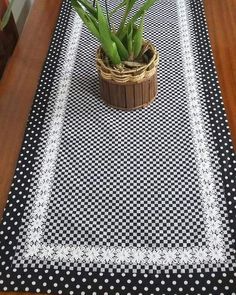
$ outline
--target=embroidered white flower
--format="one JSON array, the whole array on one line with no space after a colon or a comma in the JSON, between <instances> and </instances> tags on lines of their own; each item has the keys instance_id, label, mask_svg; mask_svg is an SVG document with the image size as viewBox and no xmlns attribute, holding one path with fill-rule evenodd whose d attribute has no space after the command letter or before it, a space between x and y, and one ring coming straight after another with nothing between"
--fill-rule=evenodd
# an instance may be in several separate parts
<instances>
[{"instance_id":1,"label":"embroidered white flower","mask_svg":"<svg viewBox=\"0 0 236 295\"><path fill-rule=\"evenodd\" d=\"M218 248L216 247L220 248L219 247L221 248L223 244L223 243L221 235L217 234L212 234L209 238L209 244L210 244L212 248Z\"/></svg>"},{"instance_id":2,"label":"embroidered white flower","mask_svg":"<svg viewBox=\"0 0 236 295\"><path fill-rule=\"evenodd\" d=\"M216 202L215 197L211 194L209 194L205 192L204 198L206 206L207 212L208 212L212 209L214 209Z\"/></svg>"},{"instance_id":3,"label":"embroidered white flower","mask_svg":"<svg viewBox=\"0 0 236 295\"><path fill-rule=\"evenodd\" d=\"M36 214L41 215L45 214L46 206L41 206L37 208L36 213Z\"/></svg>"},{"instance_id":4,"label":"embroidered white flower","mask_svg":"<svg viewBox=\"0 0 236 295\"><path fill-rule=\"evenodd\" d=\"M174 249L170 249L172 250L164 250L163 253L163 264L166 265L171 265L176 263L177 259L177 251Z\"/></svg>"},{"instance_id":5,"label":"embroidered white flower","mask_svg":"<svg viewBox=\"0 0 236 295\"><path fill-rule=\"evenodd\" d=\"M129 263L130 261L130 250L125 248L122 249L117 251L117 262L120 263Z\"/></svg>"},{"instance_id":6,"label":"embroidered white flower","mask_svg":"<svg viewBox=\"0 0 236 295\"><path fill-rule=\"evenodd\" d=\"M83 248L79 247L75 248L72 248L70 251L70 252L72 259L74 259L76 261L81 261L83 259L84 253Z\"/></svg>"},{"instance_id":7,"label":"embroidered white flower","mask_svg":"<svg viewBox=\"0 0 236 295\"><path fill-rule=\"evenodd\" d=\"M132 258L132 262L134 262L136 264L140 264L146 262L144 261L145 257L145 252L140 249L136 250L136 249L132 250L130 252Z\"/></svg>"},{"instance_id":8,"label":"embroidered white flower","mask_svg":"<svg viewBox=\"0 0 236 295\"><path fill-rule=\"evenodd\" d=\"M40 187L41 191L46 192L50 190L50 187L51 185L49 181L41 183Z\"/></svg>"},{"instance_id":9,"label":"embroidered white flower","mask_svg":"<svg viewBox=\"0 0 236 295\"><path fill-rule=\"evenodd\" d=\"M192 262L192 255L191 250L185 249L179 253L180 263L181 264L191 264Z\"/></svg>"},{"instance_id":10,"label":"embroidered white flower","mask_svg":"<svg viewBox=\"0 0 236 295\"><path fill-rule=\"evenodd\" d=\"M55 250L55 258L59 260L67 260L68 258L68 251L69 249L64 246L60 247L59 245Z\"/></svg>"},{"instance_id":11,"label":"embroidered white flower","mask_svg":"<svg viewBox=\"0 0 236 295\"><path fill-rule=\"evenodd\" d=\"M113 262L115 258L116 252L115 254L115 250L107 248L108 249L102 249L101 260L102 263L109 263L110 261Z\"/></svg>"},{"instance_id":12,"label":"embroidered white flower","mask_svg":"<svg viewBox=\"0 0 236 295\"><path fill-rule=\"evenodd\" d=\"M215 188L213 183L208 183L207 186L204 187L204 192L207 194L212 194L213 195L214 194L214 190Z\"/></svg>"},{"instance_id":13,"label":"embroidered white flower","mask_svg":"<svg viewBox=\"0 0 236 295\"><path fill-rule=\"evenodd\" d=\"M196 251L195 254L195 259L197 263L203 263L208 261L209 257L207 249L199 248L200 249Z\"/></svg>"},{"instance_id":14,"label":"embroidered white flower","mask_svg":"<svg viewBox=\"0 0 236 295\"><path fill-rule=\"evenodd\" d=\"M224 258L224 250L221 248L210 248L209 251L210 249L210 253L212 260L216 260L214 261L219 262L223 260Z\"/></svg>"},{"instance_id":15,"label":"embroidered white flower","mask_svg":"<svg viewBox=\"0 0 236 295\"><path fill-rule=\"evenodd\" d=\"M33 256L37 256L39 252L39 248L38 245L32 245L28 247L27 256L32 257Z\"/></svg>"},{"instance_id":16,"label":"embroidered white flower","mask_svg":"<svg viewBox=\"0 0 236 295\"><path fill-rule=\"evenodd\" d=\"M151 251L148 253L148 258L149 264L155 264L160 265L161 263L161 250L157 249L159 250Z\"/></svg>"},{"instance_id":17,"label":"embroidered white flower","mask_svg":"<svg viewBox=\"0 0 236 295\"><path fill-rule=\"evenodd\" d=\"M50 257L52 257L53 253L53 248L49 246L43 246L40 250L42 256L47 259Z\"/></svg>"},{"instance_id":18,"label":"embroidered white flower","mask_svg":"<svg viewBox=\"0 0 236 295\"><path fill-rule=\"evenodd\" d=\"M218 234L221 232L221 224L219 220L214 221L212 220L211 222L210 220L208 224L209 228L208 230L212 238L211 240L215 239L216 235L217 236L221 238L222 237Z\"/></svg>"},{"instance_id":19,"label":"embroidered white flower","mask_svg":"<svg viewBox=\"0 0 236 295\"><path fill-rule=\"evenodd\" d=\"M202 161L208 161L209 157L209 154L204 150L205 151L201 151L201 153L200 153ZM204 141L204 137L203 133L199 133L201 134L198 134L198 139L202 141L203 142ZM202 132L204 132L203 129Z\"/></svg>"},{"instance_id":20,"label":"embroidered white flower","mask_svg":"<svg viewBox=\"0 0 236 295\"><path fill-rule=\"evenodd\" d=\"M220 225L219 220L219 210L218 208L214 206L214 207L207 210L208 219L209 217L211 220L215 220L218 221L218 222Z\"/></svg>"},{"instance_id":21,"label":"embroidered white flower","mask_svg":"<svg viewBox=\"0 0 236 295\"><path fill-rule=\"evenodd\" d=\"M36 231L32 232L30 237L29 238L31 242L38 242L39 241L41 236L41 232L39 231Z\"/></svg>"},{"instance_id":22,"label":"embroidered white flower","mask_svg":"<svg viewBox=\"0 0 236 295\"><path fill-rule=\"evenodd\" d=\"M99 253L98 249L94 248L89 248L88 250L87 248L86 254L87 258L92 262L93 261L97 261L99 258Z\"/></svg>"}]
</instances>

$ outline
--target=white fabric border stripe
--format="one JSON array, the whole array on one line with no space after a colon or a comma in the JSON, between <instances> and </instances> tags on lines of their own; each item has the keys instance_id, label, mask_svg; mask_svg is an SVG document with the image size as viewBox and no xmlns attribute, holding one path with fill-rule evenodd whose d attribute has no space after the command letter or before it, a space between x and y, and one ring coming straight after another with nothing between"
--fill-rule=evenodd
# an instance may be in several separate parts
<instances>
[{"instance_id":1,"label":"white fabric border stripe","mask_svg":"<svg viewBox=\"0 0 236 295\"><path fill-rule=\"evenodd\" d=\"M223 245L223 237L221 231L221 219L219 209L217 205L217 194L215 188L215 183L213 175L213 170L211 164L211 159L206 138L204 123L200 103L196 76L195 75L196 71L195 70L193 52L191 42L191 37L189 29L188 16L186 4L186 0L178 0L177 2L179 19L180 19L180 34L181 38L182 54L184 66L186 86L189 102L189 110L192 130L197 164L202 192L201 196L203 209L206 220L205 219L206 232L206 236L210 248L217 248L221 253L225 252Z\"/></svg>"},{"instance_id":2,"label":"white fabric border stripe","mask_svg":"<svg viewBox=\"0 0 236 295\"><path fill-rule=\"evenodd\" d=\"M199 171L199 175L202 188L202 203L206 221L206 231L208 247L200 247L176 249L154 249L110 247L60 246L57 247L45 245L40 241L43 235L43 223L46 213L50 197L51 186L53 177L55 164L59 147L67 99L70 87L70 81L76 57L79 40L79 35L81 30L82 24L78 16L75 16L72 30L61 76L56 103L49 134L37 192L34 211L31 216L32 222L32 226L29 230L27 245L23 258L27 260L31 257L46 260L52 260L80 262L131 264L137 264L148 265L153 264L163 266L189 264L199 264L211 262L223 262L225 258L224 244L220 230L221 226L220 218L218 210L211 165L209 153L205 139L203 120L201 116L201 110L200 106L193 58L186 6L185 0L177 0L179 23L186 82L186 86L189 100L189 112L191 119L194 141L196 149L196 157ZM37 231L32 231L33 227Z\"/></svg>"}]
</instances>

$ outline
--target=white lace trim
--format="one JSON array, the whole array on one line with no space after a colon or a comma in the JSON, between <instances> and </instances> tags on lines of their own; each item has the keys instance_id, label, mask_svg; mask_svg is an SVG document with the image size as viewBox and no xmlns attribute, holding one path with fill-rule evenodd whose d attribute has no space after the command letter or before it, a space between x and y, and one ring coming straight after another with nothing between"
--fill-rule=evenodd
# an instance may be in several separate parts
<instances>
[{"instance_id":1,"label":"white lace trim","mask_svg":"<svg viewBox=\"0 0 236 295\"><path fill-rule=\"evenodd\" d=\"M222 233L221 230L221 220L214 180L210 154L206 138L204 122L202 115L201 105L199 99L199 97L194 60L189 27L187 9L185 0L178 0L177 2L179 19L180 19L180 34L182 50L182 55L184 67L186 87L188 95L189 109L194 145L200 184L201 188L201 193L202 207L204 214L205 220L206 236L208 245L218 249L223 253L225 252Z\"/></svg>"},{"instance_id":2,"label":"white lace trim","mask_svg":"<svg viewBox=\"0 0 236 295\"><path fill-rule=\"evenodd\" d=\"M199 99L191 42L186 5L185 0L177 0L179 23L185 74L186 85L189 101L189 111L190 115L196 155L202 192L202 203L205 219L207 243L207 247L176 248L160 248L152 249L146 248L122 247L60 246L46 245L41 242L43 234L43 225L50 197L51 187L54 174L54 169L60 142L67 98L70 86L70 81L76 56L79 40L78 33L82 26L80 19L76 16L74 21L62 72L50 130L44 155L44 159L40 175L40 179L31 219L26 250L23 256L26 260L30 257L39 258L45 260L57 260L62 261L104 263L155 265L161 266L191 264L199 264L213 262L221 262L225 261L225 253L223 240L221 230L221 222L218 205L216 197L215 186L211 164L210 156L205 138L204 126Z\"/></svg>"},{"instance_id":3,"label":"white lace trim","mask_svg":"<svg viewBox=\"0 0 236 295\"><path fill-rule=\"evenodd\" d=\"M35 194L35 201L33 205L33 211L30 218L27 244L30 245L40 241L40 240L43 235L43 224L46 214L48 205L50 200L51 190L55 169L55 165L60 144L64 118L65 116L66 104L69 93L70 85L72 76L80 38L80 34L82 27L82 22L76 14L73 20L72 30L69 39L63 66L61 71L58 88L56 96L54 108L49 130L48 138L44 152L42 165L39 176L39 181L36 193Z\"/></svg>"},{"instance_id":4,"label":"white lace trim","mask_svg":"<svg viewBox=\"0 0 236 295\"><path fill-rule=\"evenodd\" d=\"M51 247L51 245L43 245L39 243L29 245L28 252L24 255L26 259L37 257L43 260L68 261L76 263L86 263L109 264L129 264L152 265L162 266L192 264L203 264L211 262L217 263L221 261L224 254L222 248L212 246L211 247L174 248L159 248L155 249L128 247L112 247L90 246L57 246Z\"/></svg>"}]
</instances>

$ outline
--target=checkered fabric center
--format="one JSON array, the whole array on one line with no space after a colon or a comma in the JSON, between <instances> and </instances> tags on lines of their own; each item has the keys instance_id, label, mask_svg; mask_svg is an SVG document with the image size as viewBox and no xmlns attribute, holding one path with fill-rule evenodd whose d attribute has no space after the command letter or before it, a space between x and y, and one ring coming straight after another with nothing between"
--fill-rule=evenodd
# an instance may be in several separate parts
<instances>
[{"instance_id":1,"label":"checkered fabric center","mask_svg":"<svg viewBox=\"0 0 236 295\"><path fill-rule=\"evenodd\" d=\"M99 92L97 74L94 65L94 52L97 45L84 28L82 32L69 93L54 178L45 230L44 241L67 244L126 246L145 247L183 247L197 245L201 246L204 242L204 226L197 170L192 139L192 133L188 110L188 104L182 67L181 46L179 42L179 30L177 24L176 5L165 2L160 4L167 21L158 20L147 24L148 35L152 37L152 32L159 32L151 41L157 46L161 57L159 72L159 91L157 99L149 108L132 112L125 112L109 109L96 99Z\"/></svg>"}]
</instances>

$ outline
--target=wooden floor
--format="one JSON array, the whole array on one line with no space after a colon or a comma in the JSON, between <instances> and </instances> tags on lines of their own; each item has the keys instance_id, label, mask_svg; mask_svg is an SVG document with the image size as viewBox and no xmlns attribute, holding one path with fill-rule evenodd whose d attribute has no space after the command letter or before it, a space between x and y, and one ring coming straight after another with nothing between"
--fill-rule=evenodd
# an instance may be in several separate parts
<instances>
[{"instance_id":1,"label":"wooden floor","mask_svg":"<svg viewBox=\"0 0 236 295\"><path fill-rule=\"evenodd\" d=\"M0 216L2 214L13 175L25 128L28 114L31 106L33 97L44 59L47 52L49 42L56 22L61 0L36 0L23 32L22 36L5 72L5 74L0 84L0 191ZM218 72L227 114L235 148L236 148L236 0L204 0L205 7L211 42ZM14 292L8 293L0 292L0 295L7 294L15 294Z\"/></svg>"}]
</instances>

